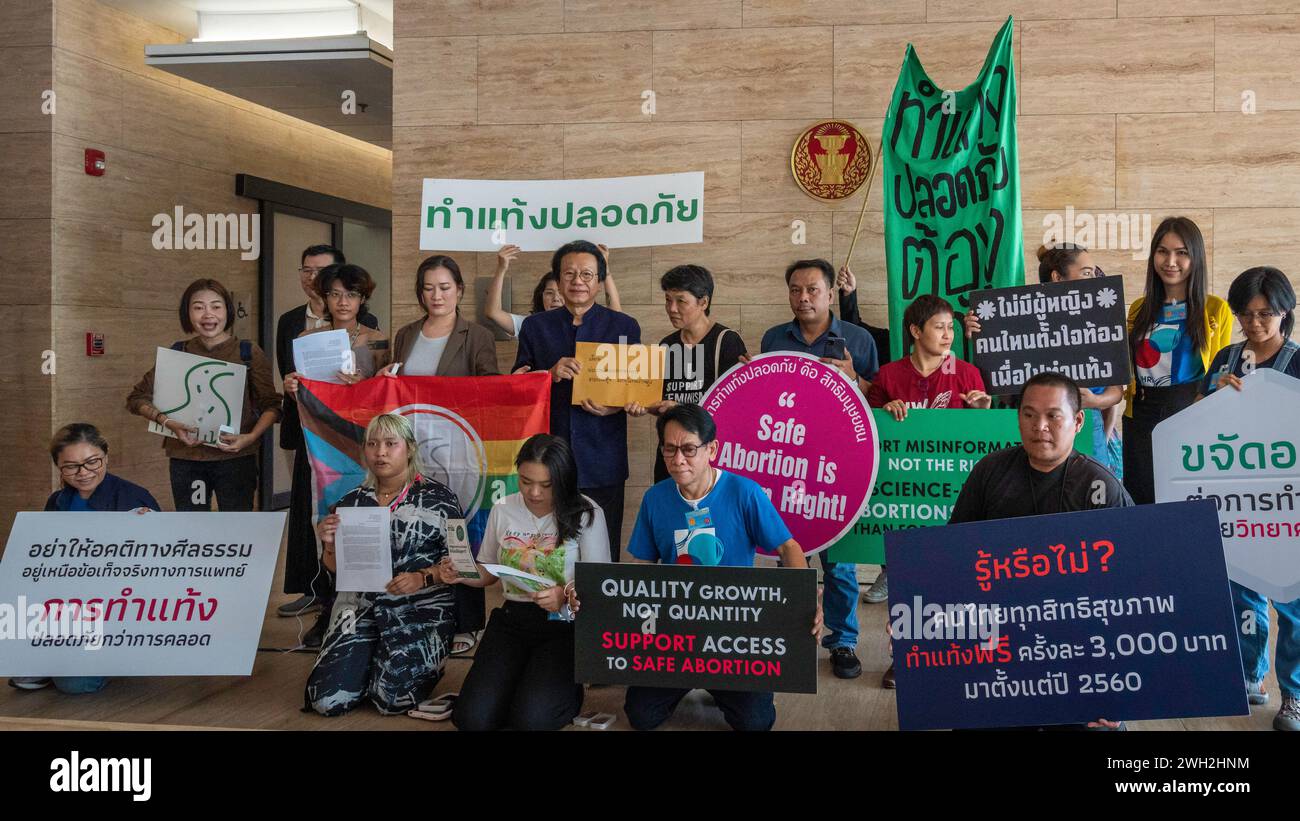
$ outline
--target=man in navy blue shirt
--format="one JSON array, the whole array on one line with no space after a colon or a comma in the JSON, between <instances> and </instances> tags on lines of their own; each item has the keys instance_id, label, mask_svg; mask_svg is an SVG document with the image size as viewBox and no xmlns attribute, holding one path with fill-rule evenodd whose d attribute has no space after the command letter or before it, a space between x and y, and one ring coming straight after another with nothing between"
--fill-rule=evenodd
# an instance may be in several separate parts
<instances>
[{"instance_id":1,"label":"man in navy blue shirt","mask_svg":"<svg viewBox=\"0 0 1300 821\"><path fill-rule=\"evenodd\" d=\"M879 367L876 346L870 334L859 326L841 322L830 309L836 278L834 268L824 259L795 261L785 273L793 321L772 327L763 336L760 352L791 351L810 354L839 370L859 387L864 397ZM841 678L855 678L861 674L861 664L855 653L858 632L857 605L859 589L855 564L826 561L823 555L825 624L828 632L821 643L830 650L833 674Z\"/></svg>"},{"instance_id":2,"label":"man in navy blue shirt","mask_svg":"<svg viewBox=\"0 0 1300 821\"><path fill-rule=\"evenodd\" d=\"M560 283L564 306L528 316L520 327L517 357L512 370L548 371L552 377L550 433L568 439L577 463L580 490L603 508L607 525L612 561L618 561L623 514L624 485L628 476L626 411L622 408L597 405L586 399L581 405L572 405L573 379L582 366L575 356L577 342L640 344L640 327L634 318L597 304L597 294L607 275L606 260L596 245L586 241L573 241L559 248L553 256L552 269Z\"/></svg>"}]
</instances>

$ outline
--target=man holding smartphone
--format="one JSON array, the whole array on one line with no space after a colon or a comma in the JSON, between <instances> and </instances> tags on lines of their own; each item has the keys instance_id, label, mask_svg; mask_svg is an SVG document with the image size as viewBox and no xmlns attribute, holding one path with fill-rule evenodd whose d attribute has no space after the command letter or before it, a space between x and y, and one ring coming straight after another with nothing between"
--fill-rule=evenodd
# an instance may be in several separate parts
<instances>
[{"instance_id":1,"label":"man holding smartphone","mask_svg":"<svg viewBox=\"0 0 1300 821\"><path fill-rule=\"evenodd\" d=\"M878 369L878 353L872 336L860 326L842 322L831 310L831 301L835 292L836 274L831 264L823 259L797 260L787 268L785 275L793 320L773 327L763 335L760 352L789 351L810 354L841 371L865 396ZM823 557L825 622L828 632L821 642L830 652L832 671L839 678L857 678L863 669L855 651L858 633L857 607L859 588L855 564L830 562Z\"/></svg>"}]
</instances>

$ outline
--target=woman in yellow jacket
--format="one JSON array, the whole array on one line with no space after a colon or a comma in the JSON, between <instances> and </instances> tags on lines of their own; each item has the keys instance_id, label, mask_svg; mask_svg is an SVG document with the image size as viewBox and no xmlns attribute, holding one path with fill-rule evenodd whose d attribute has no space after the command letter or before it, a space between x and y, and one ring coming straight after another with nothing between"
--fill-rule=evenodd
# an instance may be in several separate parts
<instances>
[{"instance_id":1,"label":"woman in yellow jacket","mask_svg":"<svg viewBox=\"0 0 1300 821\"><path fill-rule=\"evenodd\" d=\"M1124 429L1124 485L1137 504L1155 503L1151 431L1158 423L1192 404L1215 354L1231 342L1232 314L1226 301L1207 292L1207 271L1204 242L1198 226L1186 217L1170 217L1162 221L1155 231L1149 253L1144 296L1133 302L1128 315L1129 343L1133 376L1126 393L1127 405Z\"/></svg>"}]
</instances>

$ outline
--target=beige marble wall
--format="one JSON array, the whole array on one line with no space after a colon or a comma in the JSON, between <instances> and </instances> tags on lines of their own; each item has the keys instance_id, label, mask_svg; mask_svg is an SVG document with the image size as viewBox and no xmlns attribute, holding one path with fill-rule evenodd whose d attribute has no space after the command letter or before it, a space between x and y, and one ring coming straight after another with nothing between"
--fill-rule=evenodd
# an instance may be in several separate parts
<instances>
[{"instance_id":1,"label":"beige marble wall","mask_svg":"<svg viewBox=\"0 0 1300 821\"><path fill-rule=\"evenodd\" d=\"M232 290L254 294L253 328L258 320L256 260L242 260L238 250L160 251L152 248L153 216L182 206L186 212L256 214L257 202L235 196L235 174L246 173L386 208L391 204L391 153L144 65L145 44L183 42L183 36L92 0L26 0L0 4L0 29L19 33L0 49L6 82L0 83L0 170L9 185L0 206L0 254L5 294L0 304L0 382L5 391L5 413L0 414L0 445L15 458L0 475L0 527L7 529L15 510L38 509L57 483L44 450L52 431L72 420L98 424L110 442L112 471L148 487L166 508L172 498L159 437L145 432L145 421L124 411L126 392L153 363L155 348L181 338L176 305L185 286L197 277L216 277ZM83 153L88 146L106 151L108 170L101 178L83 173ZM96 359L84 356L84 333L104 332L109 353ZM57 92L54 116L40 115L40 88ZM55 374L41 374L41 352L55 352Z\"/></svg>"},{"instance_id":2,"label":"beige marble wall","mask_svg":"<svg viewBox=\"0 0 1300 821\"><path fill-rule=\"evenodd\" d=\"M647 339L667 332L656 280L671 265L692 260L710 267L717 279L716 314L755 347L766 327L789 318L780 271L795 257L823 256L842 263L858 218L860 196L839 204L822 204L799 191L789 173L789 154L796 135L819 118L851 119L876 143L906 44L911 42L936 84L965 87L977 73L993 36L1008 14L1014 14L1025 251L1032 272L1047 223L1068 207L1095 220L1134 216L1139 226L1153 226L1166 215L1187 214L1205 233L1216 293L1224 294L1235 273L1261 263L1300 273L1300 253L1290 238L1300 207L1300 92L1291 58L1300 46L1300 2L1294 0L746 0L396 0L394 276L410 278L420 256L417 227L420 183L426 176L572 178L693 170L706 171L705 244L614 251L613 264L627 310L640 321ZM865 314L879 324L885 315L883 235L877 188L854 257ZM632 420L626 530L649 478L652 428L647 420ZM1146 267L1142 248L1109 247L1093 253L1105 271L1124 275L1129 298L1140 292ZM548 256L528 253L514 267L513 298L525 301ZM491 274L490 254L459 254L467 274ZM794 219L805 223L807 244L790 244ZM655 114L640 111L645 89L656 92ZM511 346L501 345L501 360L511 361ZM413 300L396 308L415 316Z\"/></svg>"}]
</instances>

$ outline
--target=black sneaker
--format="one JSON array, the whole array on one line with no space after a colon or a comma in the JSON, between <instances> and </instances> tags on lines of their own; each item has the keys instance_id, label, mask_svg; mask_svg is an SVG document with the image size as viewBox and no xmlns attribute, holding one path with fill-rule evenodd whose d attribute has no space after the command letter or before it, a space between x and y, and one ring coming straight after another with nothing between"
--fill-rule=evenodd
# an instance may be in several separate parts
<instances>
[{"instance_id":1,"label":"black sneaker","mask_svg":"<svg viewBox=\"0 0 1300 821\"><path fill-rule=\"evenodd\" d=\"M852 647L831 647L830 656L833 673L837 678L850 679L860 676L862 671L861 664Z\"/></svg>"},{"instance_id":2,"label":"black sneaker","mask_svg":"<svg viewBox=\"0 0 1300 821\"><path fill-rule=\"evenodd\" d=\"M297 599L279 606L276 610L278 617L289 617L302 616L322 610L320 598L314 595L301 595Z\"/></svg>"},{"instance_id":3,"label":"black sneaker","mask_svg":"<svg viewBox=\"0 0 1300 821\"><path fill-rule=\"evenodd\" d=\"M318 617L313 626L304 635L302 640L304 647L312 649L317 649L321 647L327 626L327 618L323 615Z\"/></svg>"}]
</instances>

